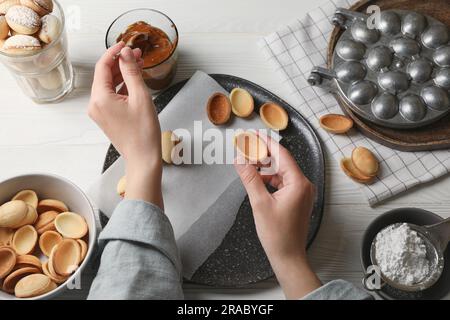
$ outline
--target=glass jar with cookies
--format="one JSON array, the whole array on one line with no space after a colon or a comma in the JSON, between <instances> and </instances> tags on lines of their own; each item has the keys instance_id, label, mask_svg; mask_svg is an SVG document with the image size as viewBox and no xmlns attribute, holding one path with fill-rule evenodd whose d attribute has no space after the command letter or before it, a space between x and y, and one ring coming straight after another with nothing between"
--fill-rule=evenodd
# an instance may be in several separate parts
<instances>
[{"instance_id":1,"label":"glass jar with cookies","mask_svg":"<svg viewBox=\"0 0 450 320\"><path fill-rule=\"evenodd\" d=\"M56 0L16 0L7 1L9 5L0 5L0 60L10 71L25 94L37 103L49 103L59 101L73 89L73 70L68 55L68 46L64 14L61 6Z\"/></svg>"}]
</instances>

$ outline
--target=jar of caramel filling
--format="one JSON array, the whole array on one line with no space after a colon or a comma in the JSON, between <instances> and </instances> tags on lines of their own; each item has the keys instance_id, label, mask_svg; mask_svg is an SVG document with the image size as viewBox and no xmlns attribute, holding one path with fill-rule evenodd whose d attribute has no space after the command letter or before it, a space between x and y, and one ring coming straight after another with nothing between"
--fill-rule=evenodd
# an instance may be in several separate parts
<instances>
[{"instance_id":1,"label":"jar of caramel filling","mask_svg":"<svg viewBox=\"0 0 450 320\"><path fill-rule=\"evenodd\" d=\"M106 45L109 47L123 40L128 47L141 49L144 62L143 71L143 77L148 87L154 91L158 91L168 87L176 74L177 60L178 31L172 21L165 15L157 11L149 9L137 9L125 13L116 19L109 28L106 39Z\"/></svg>"}]
</instances>

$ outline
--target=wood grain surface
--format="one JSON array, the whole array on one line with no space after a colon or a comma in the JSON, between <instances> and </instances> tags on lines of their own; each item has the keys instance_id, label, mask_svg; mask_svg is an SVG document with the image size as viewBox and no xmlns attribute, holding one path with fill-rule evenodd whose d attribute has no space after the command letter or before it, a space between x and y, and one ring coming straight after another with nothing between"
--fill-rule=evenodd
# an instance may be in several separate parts
<instances>
[{"instance_id":1,"label":"wood grain surface","mask_svg":"<svg viewBox=\"0 0 450 320\"><path fill-rule=\"evenodd\" d=\"M60 0L67 13L80 13L80 25L71 19L69 38L70 55L76 71L76 88L69 98L56 105L35 105L23 95L6 69L0 65L0 180L22 173L47 172L61 175L71 180L85 190L99 177L109 142L103 134L87 116L86 112L95 61L104 52L104 38L107 27L116 16L131 8L150 7L163 11L175 21L180 32L180 62L176 81L186 79L199 69L209 73L225 73L248 79L289 100L288 89L259 50L256 41L261 37L280 28L318 6L323 1L295 0L272 1L260 0L237 0L219 1L197 0L134 0L122 1ZM327 177L326 204L323 222L318 235L309 252L313 267L324 283L334 279L344 279L360 286L362 273L359 256L360 242L364 231L369 223L380 214L393 208L413 206L432 211L444 217L450 217L450 178L444 178L411 191L374 208L370 208L358 187L341 172L337 163L327 154ZM271 279L242 289L214 288L185 284L185 298L200 299L284 299L283 294L275 280ZM81 290L68 290L60 299L82 299L86 297L95 269L88 267L82 278Z\"/></svg>"}]
</instances>

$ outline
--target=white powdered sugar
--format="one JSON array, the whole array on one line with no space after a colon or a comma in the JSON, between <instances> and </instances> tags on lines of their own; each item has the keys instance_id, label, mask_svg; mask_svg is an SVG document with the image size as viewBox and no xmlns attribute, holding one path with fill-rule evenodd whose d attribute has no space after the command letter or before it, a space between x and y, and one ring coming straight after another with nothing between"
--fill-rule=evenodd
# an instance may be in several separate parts
<instances>
[{"instance_id":1,"label":"white powdered sugar","mask_svg":"<svg viewBox=\"0 0 450 320\"><path fill-rule=\"evenodd\" d=\"M21 48L40 48L40 44L39 40L31 36L25 35L16 35L11 37L6 40L3 46L4 49Z\"/></svg>"},{"instance_id":2,"label":"white powdered sugar","mask_svg":"<svg viewBox=\"0 0 450 320\"><path fill-rule=\"evenodd\" d=\"M8 11L6 15L7 20L11 21L15 23L29 28L38 27L40 26L40 19L39 15L29 8L24 6L12 6Z\"/></svg>"},{"instance_id":3,"label":"white powdered sugar","mask_svg":"<svg viewBox=\"0 0 450 320\"><path fill-rule=\"evenodd\" d=\"M411 285L419 283L425 279L429 272L430 266L430 262L427 258L427 251L425 241L413 230L406 224L406 223L399 225L393 225L381 231L376 237L375 249L376 251L375 257L383 275L391 280L403 285Z\"/></svg>"}]
</instances>

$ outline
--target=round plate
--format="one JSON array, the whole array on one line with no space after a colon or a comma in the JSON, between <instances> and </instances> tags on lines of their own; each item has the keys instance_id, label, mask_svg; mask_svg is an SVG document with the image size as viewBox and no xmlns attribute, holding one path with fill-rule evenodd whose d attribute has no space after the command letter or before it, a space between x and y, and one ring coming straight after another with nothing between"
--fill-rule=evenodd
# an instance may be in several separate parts
<instances>
[{"instance_id":1,"label":"round plate","mask_svg":"<svg viewBox=\"0 0 450 320\"><path fill-rule=\"evenodd\" d=\"M428 225L440 222L443 218L435 214L425 210L416 208L399 208L383 214L377 218L370 224L363 237L361 249L361 260L364 271L371 265L370 250L373 239L375 238L379 231L392 224L404 222L419 225ZM438 281L433 286L426 290L419 292L405 292L391 287L387 285L382 288L383 289L375 293L381 298L391 300L417 300L440 299L446 296L450 291L450 246L448 246L444 254L445 262L443 273Z\"/></svg>"},{"instance_id":2,"label":"round plate","mask_svg":"<svg viewBox=\"0 0 450 320\"><path fill-rule=\"evenodd\" d=\"M228 287L238 287L264 280L273 276L273 272L257 236L251 209L248 199L246 198L240 208L235 222L221 244L216 250L195 273L191 281L195 283L213 286ZM290 123L287 129L281 132L283 138L281 143L290 151L305 174L315 185L317 189L317 196L310 222L310 227L308 235L308 247L310 246L319 229L323 213L325 182L324 159L320 142L311 126L299 113L284 101L258 85L243 79L232 76L216 74L211 76L224 88L229 91L237 87L245 89L254 97L255 105L255 112L259 112L260 105L268 101L276 102L286 110L290 119ZM187 80L174 85L158 95L154 102L159 113L164 108L185 84ZM103 172L116 161L119 155L111 144L107 153L103 169ZM100 212L102 226L106 225L107 217Z\"/></svg>"}]
</instances>

